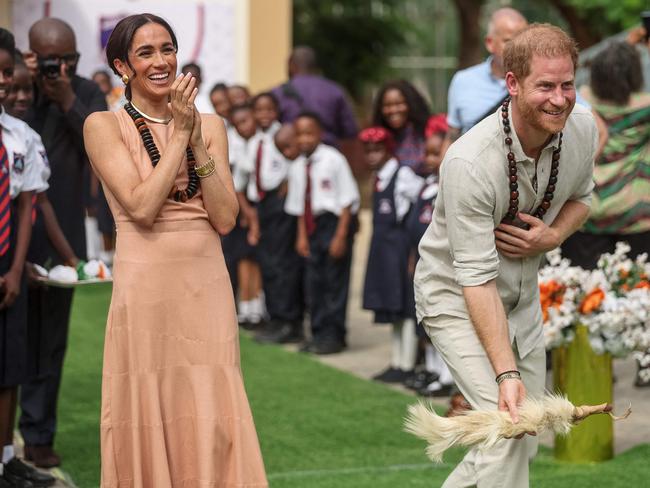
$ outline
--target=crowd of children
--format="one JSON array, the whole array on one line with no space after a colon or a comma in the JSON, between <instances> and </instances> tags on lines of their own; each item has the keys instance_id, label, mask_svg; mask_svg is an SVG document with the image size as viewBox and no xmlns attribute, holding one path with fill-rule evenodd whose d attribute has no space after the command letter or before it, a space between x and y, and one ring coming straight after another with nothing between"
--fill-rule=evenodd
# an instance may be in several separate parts
<instances>
[{"instance_id":1,"label":"crowd of children","mask_svg":"<svg viewBox=\"0 0 650 488\"><path fill-rule=\"evenodd\" d=\"M238 301L238 314L242 327L254 330L256 340L265 343L302 343L301 351L319 354L338 353L346 347L346 312L353 239L357 226L356 214L360 203L359 191L347 160L336 148L322 143L323 129L318 114L302 112L293 123L281 125L278 120L279 108L277 98L270 92L261 93L251 98L244 87L219 84L212 89L210 97L216 112L226 121L232 174L240 206L240 215L236 228L221 241ZM304 333L305 310L309 311L310 324L308 338Z\"/></svg>"},{"instance_id":2,"label":"crowd of children","mask_svg":"<svg viewBox=\"0 0 650 488\"><path fill-rule=\"evenodd\" d=\"M338 353L346 347L346 313L354 235L358 227L359 191L347 160L341 152L322 141L323 125L317 114L305 111L289 124L282 125L278 120L280 109L274 93L264 92L251 97L244 87L218 84L211 90L210 99L214 108L225 120L229 139L231 168L240 206L240 217L236 228L222 240L237 298L241 326L254 330L256 340L263 343L302 343L300 350L317 354ZM375 324L390 324L392 331L392 353L387 368L373 377L379 381L403 384L425 396L447 396L453 385L451 375L424 332L416 323L413 292L413 271L418 258L417 245L432 217L438 189L438 169L442 161L445 135L447 131L445 114L428 117L425 129L423 167L415 169L398 160L393 131L383 126L369 127L359 134L368 168L373 174L373 231L363 291L363 308L374 312ZM304 330L305 317L309 319L308 335Z\"/></svg>"}]
</instances>

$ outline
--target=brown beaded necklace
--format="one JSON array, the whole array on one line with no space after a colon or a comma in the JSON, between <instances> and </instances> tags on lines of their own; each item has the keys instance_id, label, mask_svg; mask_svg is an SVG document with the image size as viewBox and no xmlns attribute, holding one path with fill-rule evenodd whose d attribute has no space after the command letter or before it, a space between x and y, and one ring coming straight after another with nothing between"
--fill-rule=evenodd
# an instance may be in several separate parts
<instances>
[{"instance_id":1,"label":"brown beaded necklace","mask_svg":"<svg viewBox=\"0 0 650 488\"><path fill-rule=\"evenodd\" d=\"M505 143L508 147L508 152L507 157L509 174L510 192L509 208L503 220L506 223L510 223L515 220L518 210L519 198L516 159L512 149L512 143L510 122L508 116L508 109L510 101L510 96L503 102L501 112L503 125L503 129L505 133ZM544 194L542 201L536 210L531 214L536 218L541 219L550 207L554 194L555 187L559 170L559 163L562 144L563 133L560 131L558 144L557 148L553 151L549 181ZM537 192L537 179L535 175L533 184Z\"/></svg>"},{"instance_id":2,"label":"brown beaded necklace","mask_svg":"<svg viewBox=\"0 0 650 488\"><path fill-rule=\"evenodd\" d=\"M135 109L130 102L124 105L125 110L133 120L144 144L146 150L154 167L158 164L161 156L153 139L151 132L146 123L145 117ZM196 162L191 148L188 146L186 150L189 180L187 188L181 191L177 186L173 187L168 197L176 201L184 202L196 195L199 185L199 178L195 170Z\"/></svg>"}]
</instances>

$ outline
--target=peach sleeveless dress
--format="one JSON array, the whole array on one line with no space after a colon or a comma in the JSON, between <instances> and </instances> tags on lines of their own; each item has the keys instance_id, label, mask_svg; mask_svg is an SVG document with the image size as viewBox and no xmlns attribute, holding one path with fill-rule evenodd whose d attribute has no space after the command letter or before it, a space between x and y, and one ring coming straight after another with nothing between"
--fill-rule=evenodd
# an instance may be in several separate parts
<instances>
[{"instance_id":1,"label":"peach sleeveless dress","mask_svg":"<svg viewBox=\"0 0 650 488\"><path fill-rule=\"evenodd\" d=\"M105 188L106 197L116 221L117 241L114 263L114 282L105 340L102 394L101 429L101 488L259 488L268 486L255 429L241 375L237 323L232 289L222 253L219 236L209 223L200 192L185 204L167 199L151 230L134 224L110 192ZM123 139L133 159L122 164L135 164L142 180L154 169L132 120L124 110L116 112ZM147 122L161 155L173 131L173 121L167 125ZM188 184L187 167L183 161L176 183L182 189Z\"/></svg>"}]
</instances>

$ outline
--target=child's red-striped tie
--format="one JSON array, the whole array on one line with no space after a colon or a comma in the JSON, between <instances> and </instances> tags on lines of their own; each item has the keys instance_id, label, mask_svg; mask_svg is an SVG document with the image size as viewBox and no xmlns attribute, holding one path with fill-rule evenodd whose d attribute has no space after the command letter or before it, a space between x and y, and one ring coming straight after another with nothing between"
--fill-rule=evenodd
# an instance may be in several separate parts
<instances>
[{"instance_id":1,"label":"child's red-striped tie","mask_svg":"<svg viewBox=\"0 0 650 488\"><path fill-rule=\"evenodd\" d=\"M2 141L1 131L0 133L0 256L3 256L8 251L10 242L10 215L11 209L10 186L9 161L6 148Z\"/></svg>"},{"instance_id":2,"label":"child's red-striped tie","mask_svg":"<svg viewBox=\"0 0 650 488\"><path fill-rule=\"evenodd\" d=\"M263 191L261 184L261 164L263 152L263 139L261 139L258 145L256 156L255 165L255 175L256 187L258 194L259 202L265 198L265 191Z\"/></svg>"},{"instance_id":3,"label":"child's red-striped tie","mask_svg":"<svg viewBox=\"0 0 650 488\"><path fill-rule=\"evenodd\" d=\"M311 186L311 169L312 161L308 158L306 165L306 183L305 194L304 217L307 232L310 237L313 234L316 228L315 218L312 211Z\"/></svg>"}]
</instances>

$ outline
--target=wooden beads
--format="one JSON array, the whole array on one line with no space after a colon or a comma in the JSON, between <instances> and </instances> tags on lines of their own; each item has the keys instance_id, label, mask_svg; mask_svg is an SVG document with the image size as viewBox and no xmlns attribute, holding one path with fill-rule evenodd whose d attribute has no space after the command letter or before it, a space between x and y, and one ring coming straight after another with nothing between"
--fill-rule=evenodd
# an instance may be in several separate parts
<instances>
[{"instance_id":1,"label":"wooden beads","mask_svg":"<svg viewBox=\"0 0 650 488\"><path fill-rule=\"evenodd\" d=\"M146 150L154 167L157 165L161 157L150 130L147 125L144 117L133 107L131 103L128 103L123 107L132 119L140 135ZM176 186L173 187L168 197L178 202L185 202L195 196L198 190L199 184L199 178L195 171L196 163L193 153L189 145L186 150L189 180L186 190L181 190Z\"/></svg>"},{"instance_id":2,"label":"wooden beads","mask_svg":"<svg viewBox=\"0 0 650 488\"><path fill-rule=\"evenodd\" d=\"M502 105L501 113L504 133L506 134L504 141L508 149L507 157L508 167L510 196L508 210L502 222L511 223L515 220L518 211L519 198L516 158L512 150L513 139L509 136L511 130L508 112L510 98L507 98ZM558 147L554 150L551 161L551 168L549 181L542 200L538 208L534 211L532 215L540 219L542 218L550 207L553 198L559 172L559 164L563 135L561 131L559 135Z\"/></svg>"}]
</instances>

